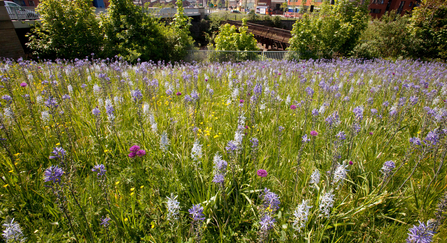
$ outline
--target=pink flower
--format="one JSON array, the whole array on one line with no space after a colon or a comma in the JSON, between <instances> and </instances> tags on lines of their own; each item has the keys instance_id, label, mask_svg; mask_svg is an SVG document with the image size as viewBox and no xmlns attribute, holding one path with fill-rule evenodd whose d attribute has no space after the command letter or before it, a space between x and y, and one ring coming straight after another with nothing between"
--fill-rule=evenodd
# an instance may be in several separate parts
<instances>
[{"instance_id":1,"label":"pink flower","mask_svg":"<svg viewBox=\"0 0 447 243\"><path fill-rule=\"evenodd\" d=\"M27 83L23 82L19 85L22 87L26 87L27 85Z\"/></svg>"},{"instance_id":2,"label":"pink flower","mask_svg":"<svg viewBox=\"0 0 447 243\"><path fill-rule=\"evenodd\" d=\"M296 106L295 105L291 105L290 108L290 109L295 110L296 108Z\"/></svg>"},{"instance_id":3,"label":"pink flower","mask_svg":"<svg viewBox=\"0 0 447 243\"><path fill-rule=\"evenodd\" d=\"M373 135L373 132L369 132L370 135Z\"/></svg>"},{"instance_id":4,"label":"pink flower","mask_svg":"<svg viewBox=\"0 0 447 243\"><path fill-rule=\"evenodd\" d=\"M137 155L136 154L135 152L132 152L128 154L128 157L133 158Z\"/></svg>"},{"instance_id":5,"label":"pink flower","mask_svg":"<svg viewBox=\"0 0 447 243\"><path fill-rule=\"evenodd\" d=\"M176 95L179 96L181 95L181 92L177 92Z\"/></svg>"},{"instance_id":6,"label":"pink flower","mask_svg":"<svg viewBox=\"0 0 447 243\"><path fill-rule=\"evenodd\" d=\"M140 151L136 152L136 155L140 157L145 156L143 155L147 155L146 154L145 150L138 150Z\"/></svg>"},{"instance_id":7,"label":"pink flower","mask_svg":"<svg viewBox=\"0 0 447 243\"><path fill-rule=\"evenodd\" d=\"M138 145L134 145L128 150L134 153L137 153L138 150L140 150L140 147Z\"/></svg>"},{"instance_id":8,"label":"pink flower","mask_svg":"<svg viewBox=\"0 0 447 243\"><path fill-rule=\"evenodd\" d=\"M349 165L353 165L353 162L351 161L349 161Z\"/></svg>"},{"instance_id":9,"label":"pink flower","mask_svg":"<svg viewBox=\"0 0 447 243\"><path fill-rule=\"evenodd\" d=\"M257 175L261 177L266 177L268 175L267 171L263 169L259 169L257 172Z\"/></svg>"},{"instance_id":10,"label":"pink flower","mask_svg":"<svg viewBox=\"0 0 447 243\"><path fill-rule=\"evenodd\" d=\"M244 103L244 100L242 99L240 99L240 103Z\"/></svg>"},{"instance_id":11,"label":"pink flower","mask_svg":"<svg viewBox=\"0 0 447 243\"><path fill-rule=\"evenodd\" d=\"M310 134L312 136L317 136L318 134L319 133L315 131L311 131Z\"/></svg>"}]
</instances>

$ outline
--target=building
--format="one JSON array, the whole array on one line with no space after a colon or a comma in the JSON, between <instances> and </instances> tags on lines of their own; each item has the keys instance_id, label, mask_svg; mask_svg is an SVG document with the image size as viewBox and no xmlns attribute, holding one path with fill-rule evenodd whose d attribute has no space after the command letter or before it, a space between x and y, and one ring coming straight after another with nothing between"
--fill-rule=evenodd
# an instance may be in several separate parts
<instances>
[{"instance_id":1,"label":"building","mask_svg":"<svg viewBox=\"0 0 447 243\"><path fill-rule=\"evenodd\" d=\"M380 18L384 14L389 11L393 10L401 14L411 11L414 7L419 5L420 0L409 0L405 1L397 0L370 0L368 7L371 16L375 18ZM323 0L287 0L289 8L287 13L291 16L298 16L299 13L312 12L318 10L320 5L323 3ZM330 0L331 4L334 4L334 0Z\"/></svg>"},{"instance_id":2,"label":"building","mask_svg":"<svg viewBox=\"0 0 447 243\"><path fill-rule=\"evenodd\" d=\"M413 0L406 1L394 0L371 0L369 7L370 13L371 16L375 18L379 18L384 14L389 11L395 10L397 14L403 14L407 12L410 12L414 7L419 5L419 1Z\"/></svg>"},{"instance_id":3,"label":"building","mask_svg":"<svg viewBox=\"0 0 447 243\"><path fill-rule=\"evenodd\" d=\"M21 6L28 7L34 7L38 6L39 2L39 0L9 0L16 3ZM99 8L104 8L108 7L109 3L109 0L93 0L92 2L92 6Z\"/></svg>"}]
</instances>

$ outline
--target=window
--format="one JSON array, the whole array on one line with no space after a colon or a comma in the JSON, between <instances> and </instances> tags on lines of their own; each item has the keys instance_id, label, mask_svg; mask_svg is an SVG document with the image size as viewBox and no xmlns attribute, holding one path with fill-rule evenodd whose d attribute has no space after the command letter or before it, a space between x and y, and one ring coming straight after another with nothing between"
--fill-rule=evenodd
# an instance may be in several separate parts
<instances>
[{"instance_id":1,"label":"window","mask_svg":"<svg viewBox=\"0 0 447 243\"><path fill-rule=\"evenodd\" d=\"M409 7L412 7L413 2L410 2L409 5Z\"/></svg>"},{"instance_id":2,"label":"window","mask_svg":"<svg viewBox=\"0 0 447 243\"><path fill-rule=\"evenodd\" d=\"M405 3L405 1L401 1L397 11L398 14L401 13Z\"/></svg>"}]
</instances>

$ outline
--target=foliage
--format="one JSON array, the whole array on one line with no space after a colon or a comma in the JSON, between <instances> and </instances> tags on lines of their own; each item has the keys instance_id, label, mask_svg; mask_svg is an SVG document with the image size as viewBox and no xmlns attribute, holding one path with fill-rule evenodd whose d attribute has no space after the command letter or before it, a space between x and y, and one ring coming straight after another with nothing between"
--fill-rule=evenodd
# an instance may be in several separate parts
<instances>
[{"instance_id":1,"label":"foliage","mask_svg":"<svg viewBox=\"0 0 447 243\"><path fill-rule=\"evenodd\" d=\"M405 58L413 56L415 45L415 41L408 30L409 20L409 16L406 15L402 16L393 12L389 12L382 16L381 20L373 20L368 26L362 34L359 42L353 51L353 55L357 57L368 58L390 57L393 58Z\"/></svg>"},{"instance_id":2,"label":"foliage","mask_svg":"<svg viewBox=\"0 0 447 243\"><path fill-rule=\"evenodd\" d=\"M30 42L26 44L34 51L34 55L44 58L75 58L88 56L92 53L99 54L102 46L103 37L94 10L91 6L91 1L85 0L41 0L36 10L40 15L41 22L36 22L29 35Z\"/></svg>"},{"instance_id":3,"label":"foliage","mask_svg":"<svg viewBox=\"0 0 447 243\"><path fill-rule=\"evenodd\" d=\"M438 58L447 59L447 2L442 0L423 0L420 5L413 10L411 16L409 29L411 34L415 39L415 43L417 48L415 55L417 57Z\"/></svg>"},{"instance_id":4,"label":"foliage","mask_svg":"<svg viewBox=\"0 0 447 243\"><path fill-rule=\"evenodd\" d=\"M41 62L8 60L0 63L0 73L3 87L0 91L1 114L0 123L0 220L18 224L29 242L192 242L307 242L404 242L410 229L420 221L438 226L432 242L442 242L447 238L445 210L447 204L445 159L447 152L447 137L444 130L447 117L443 100L447 82L445 75L447 68L444 63L401 60L395 61L377 60L373 61L346 60L273 61L229 63L166 63L140 62L134 65L119 59L102 60L89 58L75 61ZM51 165L65 168L59 183L53 182L46 172ZM200 205L203 220L194 221L188 210L194 205ZM266 216L273 218L267 227L261 227ZM223 182L213 182L218 173L223 174ZM314 173L318 170L321 175L318 180ZM103 224L103 218L109 218L108 224ZM298 207L305 200L307 207Z\"/></svg>"},{"instance_id":5,"label":"foliage","mask_svg":"<svg viewBox=\"0 0 447 243\"><path fill-rule=\"evenodd\" d=\"M177 6L177 13L175 14L173 22L171 24L170 28L166 29L164 33L166 37L167 35L169 46L173 49L167 50L171 53L170 56L170 60L175 61L179 61L183 59L186 55L188 50L192 49L194 45L194 42L191 36L189 29L191 25L190 22L190 18L184 14L183 4L182 0L177 0L176 4Z\"/></svg>"},{"instance_id":6,"label":"foliage","mask_svg":"<svg viewBox=\"0 0 447 243\"><path fill-rule=\"evenodd\" d=\"M219 33L215 39L215 50L223 50L246 51L254 51L258 50L257 45L256 39L252 33L247 32L248 28L245 19L242 20L242 26L236 29L236 27L229 24L225 24L219 28Z\"/></svg>"},{"instance_id":7,"label":"foliage","mask_svg":"<svg viewBox=\"0 0 447 243\"><path fill-rule=\"evenodd\" d=\"M104 28L105 36L104 52L106 56L111 57L117 55L121 56L128 61L134 62L138 59L147 60L156 60L167 59L164 51L169 48L167 37L163 35L161 24L155 19L143 12L140 6L136 6L131 0L111 0L107 14L102 16L101 26Z\"/></svg>"},{"instance_id":8,"label":"foliage","mask_svg":"<svg viewBox=\"0 0 447 243\"><path fill-rule=\"evenodd\" d=\"M294 51L301 58L330 58L338 56L345 56L351 53L353 49L358 42L360 35L367 25L368 18L366 5L361 5L359 1L354 1L342 0L331 6L325 1L322 5L322 9L319 13L305 14L302 20L295 23L292 32L292 37L289 42L290 44L289 50Z\"/></svg>"}]
</instances>

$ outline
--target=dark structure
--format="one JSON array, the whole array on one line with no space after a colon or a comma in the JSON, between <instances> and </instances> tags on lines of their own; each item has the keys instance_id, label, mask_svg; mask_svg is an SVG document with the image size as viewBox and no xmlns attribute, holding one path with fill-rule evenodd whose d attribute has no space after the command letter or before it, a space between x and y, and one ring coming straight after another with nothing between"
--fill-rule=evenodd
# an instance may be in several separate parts
<instances>
[{"instance_id":1,"label":"dark structure","mask_svg":"<svg viewBox=\"0 0 447 243\"><path fill-rule=\"evenodd\" d=\"M287 30L278 28L270 27L263 25L255 24L251 23L247 23L248 31L252 33L259 43L263 45L268 49L276 49L285 50L289 45L289 40L292 36L290 30ZM241 21L233 21L229 20L226 22L237 27L241 26Z\"/></svg>"},{"instance_id":2,"label":"dark structure","mask_svg":"<svg viewBox=\"0 0 447 243\"><path fill-rule=\"evenodd\" d=\"M25 55L24 51L21 44L16 32L13 24L5 7L4 1L0 1L0 37L1 35L0 42L0 57L4 57L16 59L20 57L24 57Z\"/></svg>"}]
</instances>

